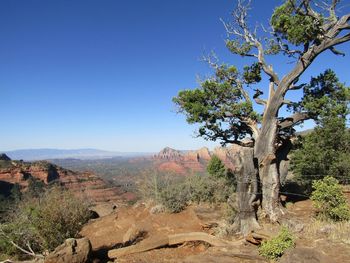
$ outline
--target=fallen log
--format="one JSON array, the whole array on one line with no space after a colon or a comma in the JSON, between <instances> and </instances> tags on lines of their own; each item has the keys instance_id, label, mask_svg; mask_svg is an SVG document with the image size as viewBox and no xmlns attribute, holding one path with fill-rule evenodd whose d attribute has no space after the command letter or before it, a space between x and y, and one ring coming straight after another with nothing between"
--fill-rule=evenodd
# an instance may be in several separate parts
<instances>
[{"instance_id":1,"label":"fallen log","mask_svg":"<svg viewBox=\"0 0 350 263\"><path fill-rule=\"evenodd\" d=\"M191 241L203 241L208 243L213 246L225 246L232 245L232 242L229 242L203 232L191 232L187 233L177 234L146 239L139 243L135 245L130 246L117 249L110 250L108 253L108 257L112 259L115 258L131 254L143 252L162 247L166 246L170 246L180 244Z\"/></svg>"}]
</instances>

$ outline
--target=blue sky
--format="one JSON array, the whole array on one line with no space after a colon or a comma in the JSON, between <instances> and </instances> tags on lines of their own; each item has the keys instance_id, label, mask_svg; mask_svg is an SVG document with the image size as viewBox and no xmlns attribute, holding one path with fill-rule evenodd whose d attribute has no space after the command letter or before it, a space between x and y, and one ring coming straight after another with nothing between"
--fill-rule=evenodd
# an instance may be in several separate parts
<instances>
[{"instance_id":1,"label":"blue sky","mask_svg":"<svg viewBox=\"0 0 350 263\"><path fill-rule=\"evenodd\" d=\"M1 108L0 151L24 148L96 148L121 151L157 151L166 146L182 149L191 149L207 146L212 147L218 144L193 137L195 127L187 124L183 115L176 114L172 99L182 89L197 87L196 75L207 75L211 71L199 58L213 49L223 61L236 64L241 67L249 62L230 55L224 46L225 31L219 18L229 19L235 0L149 0L145 1L139 0L50 0L1 0L0 5L0 88ZM342 81L350 83L348 71L349 58L341 58L328 53L321 56L307 72L305 80L329 67L334 68ZM255 0L251 12L251 21L266 22L273 8L281 2L276 0L264 1ZM291 65L284 60L272 58L278 72L283 73ZM346 43L341 49L349 54L350 46Z\"/></svg>"}]
</instances>

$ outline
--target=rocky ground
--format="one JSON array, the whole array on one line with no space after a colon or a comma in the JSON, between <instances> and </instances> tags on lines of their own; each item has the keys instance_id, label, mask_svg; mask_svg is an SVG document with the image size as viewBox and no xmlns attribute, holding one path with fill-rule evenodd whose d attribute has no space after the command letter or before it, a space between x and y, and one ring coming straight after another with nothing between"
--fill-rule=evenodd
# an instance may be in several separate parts
<instances>
[{"instance_id":1,"label":"rocky ground","mask_svg":"<svg viewBox=\"0 0 350 263\"><path fill-rule=\"evenodd\" d=\"M91 242L95 262L107 262L111 250L127 246L147 247L150 243L154 244L165 237L182 233L206 233L210 235L219 233L222 226L223 210L219 207L212 207L204 205L190 207L178 214L169 214L164 212L156 213L158 209L152 209L152 207L144 204L139 204L129 208L123 207L114 211L108 215L94 220L85 226L81 232L82 236L88 238ZM349 262L350 254L350 223L333 224L329 223L320 223L313 218L312 204L310 200L287 204L286 215L281 219L280 224L287 225L293 232L296 237L296 247L285 254L278 262ZM258 255L258 247L242 237L237 236L229 239L228 245L214 245L201 241L189 241L174 245L167 245L145 251L118 256L115 262L133 262L137 263L160 262L260 262L269 262ZM271 237L277 234L281 225L272 225L266 222L262 222L262 229L258 232Z\"/></svg>"},{"instance_id":2,"label":"rocky ground","mask_svg":"<svg viewBox=\"0 0 350 263\"><path fill-rule=\"evenodd\" d=\"M81 239L69 239L52 253L44 262L48 263L63 263L67 262L76 263L89 262L98 263L107 262L130 263L154 263L173 262L192 263L213 262L217 263L242 262L246 263L259 262L270 262L259 255L257 245L253 244L255 235L265 238L276 236L282 224L286 225L293 233L296 238L296 246L285 253L278 262L286 263L305 262L337 263L350 262L350 222L344 223L330 223L320 222L314 219L311 200L306 200L287 204L284 215L278 224L273 225L261 220L261 229L247 238L236 236L227 237L223 236L225 226L223 222L224 210L221 206L195 205L189 207L181 213L171 214L164 212L161 207L152 204L138 203L131 207L123 206L118 207L112 203L100 203L94 209L101 217L89 221L80 232ZM350 203L350 194L348 196Z\"/></svg>"}]
</instances>

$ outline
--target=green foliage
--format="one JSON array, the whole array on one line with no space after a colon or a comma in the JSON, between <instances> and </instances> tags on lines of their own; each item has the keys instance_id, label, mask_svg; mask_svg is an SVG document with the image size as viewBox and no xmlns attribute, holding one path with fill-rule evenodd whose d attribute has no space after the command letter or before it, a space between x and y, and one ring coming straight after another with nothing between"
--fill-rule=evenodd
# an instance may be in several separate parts
<instances>
[{"instance_id":1,"label":"green foliage","mask_svg":"<svg viewBox=\"0 0 350 263\"><path fill-rule=\"evenodd\" d=\"M295 243L294 238L291 232L286 227L282 227L278 235L275 237L267 241L262 242L261 246L259 248L259 254L267 258L268 259L273 260L277 259L282 256L287 249L295 246Z\"/></svg>"},{"instance_id":2,"label":"green foliage","mask_svg":"<svg viewBox=\"0 0 350 263\"><path fill-rule=\"evenodd\" d=\"M339 184L338 180L330 176L323 178L325 179L314 181L312 185L314 190L311 197L313 201L314 206L317 210L317 215L319 219L326 220L341 221L350 220L350 209L346 199L342 192L342 188Z\"/></svg>"},{"instance_id":3,"label":"green foliage","mask_svg":"<svg viewBox=\"0 0 350 263\"><path fill-rule=\"evenodd\" d=\"M245 42L241 43L239 41L235 40L227 40L226 42L226 46L232 53L237 54L243 56L244 56L250 52L253 47L250 43Z\"/></svg>"},{"instance_id":4,"label":"green foliage","mask_svg":"<svg viewBox=\"0 0 350 263\"><path fill-rule=\"evenodd\" d=\"M254 63L250 66L245 66L244 68L243 77L246 83L249 84L257 83L261 81L261 65L260 67L259 63Z\"/></svg>"},{"instance_id":5,"label":"green foliage","mask_svg":"<svg viewBox=\"0 0 350 263\"><path fill-rule=\"evenodd\" d=\"M10 198L16 202L17 202L22 199L21 186L17 183L15 184L14 185L11 190L11 194Z\"/></svg>"},{"instance_id":6,"label":"green foliage","mask_svg":"<svg viewBox=\"0 0 350 263\"><path fill-rule=\"evenodd\" d=\"M267 55L274 55L278 54L281 50L281 48L277 41L274 39L270 39L266 38L265 40L267 43L267 47L265 51L263 52Z\"/></svg>"},{"instance_id":7,"label":"green foliage","mask_svg":"<svg viewBox=\"0 0 350 263\"><path fill-rule=\"evenodd\" d=\"M350 179L349 159L350 153L350 131L345 127L345 119L335 118L324 121L323 125L315 128L314 131L299 140L300 145L292 153L291 164L291 168L296 177L301 183L305 185L309 192L311 189L311 183L314 178L321 179L329 174L334 177L344 184L348 183Z\"/></svg>"},{"instance_id":8,"label":"green foliage","mask_svg":"<svg viewBox=\"0 0 350 263\"><path fill-rule=\"evenodd\" d=\"M222 178L226 176L226 170L225 166L221 160L215 155L213 155L208 163L207 168L207 172L212 176L218 178Z\"/></svg>"},{"instance_id":9,"label":"green foliage","mask_svg":"<svg viewBox=\"0 0 350 263\"><path fill-rule=\"evenodd\" d=\"M146 174L141 187L139 189L143 198L150 199L155 201L165 206L169 212L177 213L183 210L191 202L199 203L203 202L208 203L219 203L226 202L231 195L235 192L235 178L233 174L230 170L223 169L221 176L223 177L218 177L210 175L201 175L197 174L180 179L174 179L174 175L161 173L153 171Z\"/></svg>"},{"instance_id":10,"label":"green foliage","mask_svg":"<svg viewBox=\"0 0 350 263\"><path fill-rule=\"evenodd\" d=\"M226 204L225 202L224 211L224 217L227 223L231 225L235 225L234 224L237 219L237 211L235 205L229 201ZM232 202L232 199L236 198L236 196L232 195L230 197Z\"/></svg>"},{"instance_id":11,"label":"green foliage","mask_svg":"<svg viewBox=\"0 0 350 263\"><path fill-rule=\"evenodd\" d=\"M192 124L197 123L202 124L199 128L199 135L209 140L215 140L219 139L224 143L229 143L244 138L247 134L251 134L251 130L245 121L248 118L254 121L259 121L259 115L253 109L252 103L244 100L244 94L242 94L241 83L237 81L238 73L237 68L223 65L216 69L215 76L201 83L201 87L193 90L188 90L180 91L177 97L173 99L174 103L178 106L180 112L185 113L187 117L187 121ZM247 77L254 78L252 72L257 70L254 65L251 71L247 70Z\"/></svg>"},{"instance_id":12,"label":"green foliage","mask_svg":"<svg viewBox=\"0 0 350 263\"><path fill-rule=\"evenodd\" d=\"M301 11L296 0L287 0L284 4L280 6L275 9L270 21L275 33L280 37L287 40L291 43L295 45L305 44L316 40L322 35L322 31L321 27L323 23L322 17L318 18L302 14L296 10L298 9Z\"/></svg>"},{"instance_id":13,"label":"green foliage","mask_svg":"<svg viewBox=\"0 0 350 263\"><path fill-rule=\"evenodd\" d=\"M186 188L184 188L182 184L173 184L168 187L162 190L161 194L160 192L160 197L161 203L165 206L168 211L172 213L176 213L180 212L185 209L189 200L188 192Z\"/></svg>"},{"instance_id":14,"label":"green foliage","mask_svg":"<svg viewBox=\"0 0 350 263\"><path fill-rule=\"evenodd\" d=\"M350 92L349 88L344 86L344 84L340 83L334 71L328 69L323 73L318 76L311 79L310 83L304 86L303 89L304 95L300 103L293 105L294 112L307 112L310 117L319 122L327 118L334 118L336 117L345 118L349 111L348 105L350 101Z\"/></svg>"},{"instance_id":15,"label":"green foliage","mask_svg":"<svg viewBox=\"0 0 350 263\"><path fill-rule=\"evenodd\" d=\"M350 97L349 89L339 82L335 75L331 70L327 70L325 73L311 80L310 84L304 87L304 96L299 104L294 110L298 112L307 112L311 117L315 119L318 125L311 133L301 138L292 153L291 164L291 169L301 183L305 185L307 192L311 192L311 183L313 178L321 179L326 176L330 175L336 178L342 183L347 183L350 179L349 159L350 153L350 132L346 125L346 116L349 112L348 105Z\"/></svg>"},{"instance_id":16,"label":"green foliage","mask_svg":"<svg viewBox=\"0 0 350 263\"><path fill-rule=\"evenodd\" d=\"M188 192L190 201L198 203L202 202L215 203L219 203L226 202L229 197L235 192L235 186L232 181L225 177L218 178L211 176L201 176L197 175L187 179L185 182L185 187Z\"/></svg>"},{"instance_id":17,"label":"green foliage","mask_svg":"<svg viewBox=\"0 0 350 263\"><path fill-rule=\"evenodd\" d=\"M44 182L40 180L35 178L36 177L30 177L28 180L28 187L26 193L26 195L33 197L38 197L42 195L45 190L46 186Z\"/></svg>"},{"instance_id":18,"label":"green foliage","mask_svg":"<svg viewBox=\"0 0 350 263\"><path fill-rule=\"evenodd\" d=\"M76 236L80 230L83 224L87 222L91 215L87 205L84 201L77 198L71 193L58 187L53 187L45 192L41 197L32 197L24 199L19 203L13 214L9 216L7 222L0 225L0 250L9 255L22 253L10 243L12 241L24 249L28 249L28 244L37 253L41 253L46 250L50 251L62 243L65 239Z\"/></svg>"}]
</instances>

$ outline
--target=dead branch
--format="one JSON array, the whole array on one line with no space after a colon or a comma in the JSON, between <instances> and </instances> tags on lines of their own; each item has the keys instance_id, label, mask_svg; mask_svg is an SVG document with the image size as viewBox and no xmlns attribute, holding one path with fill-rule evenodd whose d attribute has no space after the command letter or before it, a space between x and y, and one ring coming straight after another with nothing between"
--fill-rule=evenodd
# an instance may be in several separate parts
<instances>
[{"instance_id":1,"label":"dead branch","mask_svg":"<svg viewBox=\"0 0 350 263\"><path fill-rule=\"evenodd\" d=\"M267 103L267 101L263 99L259 98L263 93L261 90L257 89L255 89L255 95L254 93L253 98L257 104L264 105L264 107Z\"/></svg>"},{"instance_id":2,"label":"dead branch","mask_svg":"<svg viewBox=\"0 0 350 263\"><path fill-rule=\"evenodd\" d=\"M111 250L107 253L109 258L115 258L131 254L143 252L162 247L175 245L180 244L191 241L201 241L206 242L213 246L218 246L220 247L238 244L237 242L229 242L218 238L212 235L207 234L203 232L193 232L189 233L186 233L170 235L156 238L152 238L146 239L140 243L130 246Z\"/></svg>"},{"instance_id":3,"label":"dead branch","mask_svg":"<svg viewBox=\"0 0 350 263\"><path fill-rule=\"evenodd\" d=\"M31 250L33 249L29 249L32 251L29 251L25 249L22 248L14 242L12 241L10 241L11 244L24 253L33 257L38 258L44 258L44 256L40 254L36 254Z\"/></svg>"},{"instance_id":4,"label":"dead branch","mask_svg":"<svg viewBox=\"0 0 350 263\"><path fill-rule=\"evenodd\" d=\"M301 122L302 121L309 119L310 116L306 113L296 113L280 121L278 125L279 125L280 129L283 129L291 127Z\"/></svg>"},{"instance_id":5,"label":"dead branch","mask_svg":"<svg viewBox=\"0 0 350 263\"><path fill-rule=\"evenodd\" d=\"M250 31L248 26L246 22L247 18L247 14L249 9L250 2L249 0L247 4L243 2L245 1L239 0L236 8L232 15L234 20L233 25L223 22L225 28L228 35L232 35L256 48L257 50L257 54L250 54L252 53L243 54L243 56L256 57L264 72L269 76L271 81L278 85L279 81L278 77L276 73L273 69L271 65L268 65L266 61L265 62L264 50L263 46L258 38L257 38L255 33Z\"/></svg>"}]
</instances>

